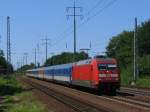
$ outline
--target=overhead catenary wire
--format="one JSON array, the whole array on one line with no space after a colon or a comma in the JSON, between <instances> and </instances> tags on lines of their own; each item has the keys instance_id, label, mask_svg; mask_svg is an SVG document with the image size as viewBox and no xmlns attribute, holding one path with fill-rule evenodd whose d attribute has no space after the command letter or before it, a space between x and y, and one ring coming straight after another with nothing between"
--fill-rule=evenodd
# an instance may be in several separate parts
<instances>
[{"instance_id":1,"label":"overhead catenary wire","mask_svg":"<svg viewBox=\"0 0 150 112\"><path fill-rule=\"evenodd\" d=\"M79 28L86 24L87 23L92 19L101 13L106 9L108 8L116 2L118 0L112 0L110 1L105 5L101 8L95 13L92 15L88 17L87 16L87 20L86 18L82 23L77 26ZM59 44L66 39L63 38L65 38L73 33L73 30L72 30L67 33L66 32L68 30L65 30L65 31L66 35L65 35L60 38L59 37L59 41L57 41L53 44L50 46L53 47ZM105 1L103 0L99 1L98 2L95 6L94 4L94 8L93 6L87 13L84 14L87 15L92 14L90 13L94 11L92 10L94 10L100 5L103 3L105 3L106 0ZM70 27L72 27L71 25Z\"/></svg>"},{"instance_id":2,"label":"overhead catenary wire","mask_svg":"<svg viewBox=\"0 0 150 112\"><path fill-rule=\"evenodd\" d=\"M95 5L84 14L86 19L84 19L84 20L81 24L77 25L77 28L80 28L86 24L95 17L101 13L106 9L108 8L118 0L112 0L108 2L109 1L103 0L101 0L97 2L96 5ZM56 36L57 38L56 37L53 43L53 40L51 40L52 42L50 47L48 48L54 48L56 45L58 48L58 44L59 45L64 41L65 41L66 38L70 36L68 35L71 35L73 32L72 25L70 25L67 29L63 31L60 35ZM99 9L99 10L93 14L93 13L98 7ZM93 44L92 48L94 46ZM72 30L70 30L71 28Z\"/></svg>"},{"instance_id":3,"label":"overhead catenary wire","mask_svg":"<svg viewBox=\"0 0 150 112\"><path fill-rule=\"evenodd\" d=\"M100 0L96 3L97 4L93 6L89 11L84 14L84 15L88 15L92 12L99 6L104 2L106 2L106 0Z\"/></svg>"},{"instance_id":4,"label":"overhead catenary wire","mask_svg":"<svg viewBox=\"0 0 150 112\"><path fill-rule=\"evenodd\" d=\"M107 4L104 6L99 10L95 13L87 18L84 22L79 25L78 27L81 27L95 17L101 13L107 8L109 7L117 1L118 0L113 0L111 1Z\"/></svg>"},{"instance_id":5,"label":"overhead catenary wire","mask_svg":"<svg viewBox=\"0 0 150 112\"><path fill-rule=\"evenodd\" d=\"M73 33L73 30L72 30L68 32L68 29L69 31L72 27L72 25L65 30L64 31L59 37L61 37L57 39L56 42L53 42L55 43L50 46L53 47L61 43L59 42L58 44L58 40L64 40L64 38L65 38ZM103 1L107 1L105 0L101 0L99 1L98 2L98 3L92 7L89 11L84 14L85 16L88 15L101 4L102 4ZM65 34L66 34L66 35L65 36ZM64 35L64 36L63 37L63 35Z\"/></svg>"},{"instance_id":6,"label":"overhead catenary wire","mask_svg":"<svg viewBox=\"0 0 150 112\"><path fill-rule=\"evenodd\" d=\"M51 44L51 47L55 46L55 44L56 46L58 41L63 39L67 37L67 36L64 35L68 35L74 32L72 31L74 30L72 30L68 32L68 29L69 31L72 27L72 25L70 25L67 29L62 32L59 36L58 35L56 40L55 38L55 42Z\"/></svg>"}]
</instances>

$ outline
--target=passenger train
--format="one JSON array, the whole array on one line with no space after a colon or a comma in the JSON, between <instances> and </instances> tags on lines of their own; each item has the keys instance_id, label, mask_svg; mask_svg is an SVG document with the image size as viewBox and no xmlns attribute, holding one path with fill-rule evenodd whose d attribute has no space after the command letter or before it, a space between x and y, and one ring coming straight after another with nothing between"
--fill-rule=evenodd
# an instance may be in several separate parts
<instances>
[{"instance_id":1,"label":"passenger train","mask_svg":"<svg viewBox=\"0 0 150 112\"><path fill-rule=\"evenodd\" d=\"M33 77L46 80L54 81L60 83L78 86L85 87L93 89L100 91L104 91L108 90L110 92L116 92L116 90L120 88L120 75L119 70L116 59L110 58L92 58L94 59L89 59L80 61L73 63L58 65L53 66L45 67L29 70L27 70L27 76Z\"/></svg>"}]
</instances>

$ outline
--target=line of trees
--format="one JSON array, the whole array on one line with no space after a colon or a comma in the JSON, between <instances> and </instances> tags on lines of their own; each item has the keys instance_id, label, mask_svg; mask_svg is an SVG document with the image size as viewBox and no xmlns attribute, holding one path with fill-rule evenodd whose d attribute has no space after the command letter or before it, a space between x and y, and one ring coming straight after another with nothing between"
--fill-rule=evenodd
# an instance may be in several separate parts
<instances>
[{"instance_id":1,"label":"line of trees","mask_svg":"<svg viewBox=\"0 0 150 112\"><path fill-rule=\"evenodd\" d=\"M68 52L63 52L63 53L56 55L53 56L48 58L44 64L45 65L40 66L36 66L34 65L36 64L32 63L29 65L25 65L19 68L18 69L17 71L19 72L24 71L35 68L39 67L43 67L55 65L63 64L70 63L74 62L74 58L76 62L77 61L87 59L89 58L87 53L83 52L78 52L80 53L77 52L74 56L74 53Z\"/></svg>"},{"instance_id":2,"label":"line of trees","mask_svg":"<svg viewBox=\"0 0 150 112\"><path fill-rule=\"evenodd\" d=\"M35 64L33 63L28 64L30 65L25 65L20 67L20 68L17 69L18 72L24 71L35 68Z\"/></svg>"},{"instance_id":3,"label":"line of trees","mask_svg":"<svg viewBox=\"0 0 150 112\"><path fill-rule=\"evenodd\" d=\"M110 57L115 57L118 61L121 68L126 70L130 68L130 72L132 75L133 55L133 43L134 31L123 31L123 32L119 34L116 36L112 37L107 47L106 46L107 54ZM138 51L137 56L138 54L138 59L137 59L139 67L140 73L140 75L146 74L150 75L150 20L147 21L142 23L138 26L137 33L137 47Z\"/></svg>"},{"instance_id":4,"label":"line of trees","mask_svg":"<svg viewBox=\"0 0 150 112\"><path fill-rule=\"evenodd\" d=\"M61 64L72 63L74 61L74 57L76 62L77 61L86 59L90 58L87 56L89 55L84 52L82 52L76 53L74 56L74 53L68 52L64 52L59 55L55 55L47 59L47 60L44 65L44 66L48 66Z\"/></svg>"}]
</instances>

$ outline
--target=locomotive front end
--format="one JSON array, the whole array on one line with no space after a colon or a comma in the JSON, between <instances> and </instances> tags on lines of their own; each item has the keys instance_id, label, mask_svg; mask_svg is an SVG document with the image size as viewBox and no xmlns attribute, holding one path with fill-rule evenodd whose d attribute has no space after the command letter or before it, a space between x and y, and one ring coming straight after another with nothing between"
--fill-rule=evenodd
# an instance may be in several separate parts
<instances>
[{"instance_id":1,"label":"locomotive front end","mask_svg":"<svg viewBox=\"0 0 150 112\"><path fill-rule=\"evenodd\" d=\"M120 76L119 69L117 63L118 62L114 59L104 59L102 60L97 62L98 73L99 83L99 89L101 90L105 90L103 91L107 90L112 92L116 92L116 90L120 88Z\"/></svg>"}]
</instances>

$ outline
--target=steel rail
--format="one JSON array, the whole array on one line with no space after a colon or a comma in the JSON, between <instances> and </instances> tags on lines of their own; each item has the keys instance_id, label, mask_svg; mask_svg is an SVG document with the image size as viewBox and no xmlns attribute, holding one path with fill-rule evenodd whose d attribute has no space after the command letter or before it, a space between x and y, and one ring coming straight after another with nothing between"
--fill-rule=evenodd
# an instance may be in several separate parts
<instances>
[{"instance_id":1,"label":"steel rail","mask_svg":"<svg viewBox=\"0 0 150 112\"><path fill-rule=\"evenodd\" d=\"M34 88L35 88L40 91L51 97L52 97L62 103L75 110L75 111L82 112L111 112L108 110L104 110L104 109L99 107L99 108L96 107L87 103L88 102L82 102L77 99L73 98L57 92L45 86L38 83L36 83L30 80L30 81L26 79L27 80L23 79L22 79L23 81L30 85Z\"/></svg>"},{"instance_id":2,"label":"steel rail","mask_svg":"<svg viewBox=\"0 0 150 112\"><path fill-rule=\"evenodd\" d=\"M134 98L134 100L129 98L125 98L116 96L117 97L113 97L113 99L114 99L125 102L137 105L148 108L150 109L150 104L145 102L136 100Z\"/></svg>"},{"instance_id":3,"label":"steel rail","mask_svg":"<svg viewBox=\"0 0 150 112\"><path fill-rule=\"evenodd\" d=\"M137 89L127 88L121 87L120 91L117 91L121 93L122 92L131 94L138 95L150 96L150 91L146 90L141 90Z\"/></svg>"}]
</instances>

